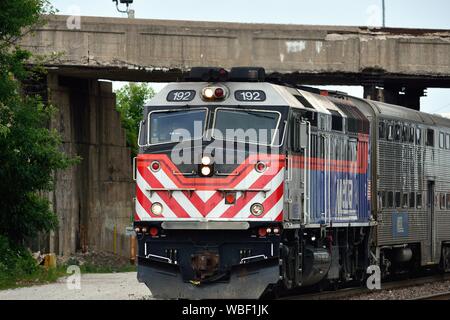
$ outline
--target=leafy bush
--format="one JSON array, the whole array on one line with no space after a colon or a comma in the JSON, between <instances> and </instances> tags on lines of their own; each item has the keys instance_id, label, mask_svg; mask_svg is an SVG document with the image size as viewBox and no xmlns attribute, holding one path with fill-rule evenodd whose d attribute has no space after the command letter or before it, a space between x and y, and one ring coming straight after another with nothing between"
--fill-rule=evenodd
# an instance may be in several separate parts
<instances>
[{"instance_id":1,"label":"leafy bush","mask_svg":"<svg viewBox=\"0 0 450 320\"><path fill-rule=\"evenodd\" d=\"M57 224L57 217L50 208L49 201L44 192L52 190L54 172L59 169L64 169L75 163L76 159L71 159L60 150L61 144L61 139L58 133L53 130L49 130L48 126L54 110L52 106L45 104L41 97L32 95L27 95L22 84L25 80L31 79L36 76L28 67L29 61L32 57L31 53L20 48L17 42L24 32L43 23L42 14L53 13L48 0L2 0L2 10L0 10L0 182L0 235L6 236L11 243L20 244L24 239L36 236L40 232L46 232L55 228ZM21 249L14 254L20 254L26 262L24 254Z\"/></svg>"},{"instance_id":2,"label":"leafy bush","mask_svg":"<svg viewBox=\"0 0 450 320\"><path fill-rule=\"evenodd\" d=\"M29 251L25 248L10 242L6 237L0 235L0 278L20 277L30 275L37 271L38 267L36 264L36 262Z\"/></svg>"}]
</instances>

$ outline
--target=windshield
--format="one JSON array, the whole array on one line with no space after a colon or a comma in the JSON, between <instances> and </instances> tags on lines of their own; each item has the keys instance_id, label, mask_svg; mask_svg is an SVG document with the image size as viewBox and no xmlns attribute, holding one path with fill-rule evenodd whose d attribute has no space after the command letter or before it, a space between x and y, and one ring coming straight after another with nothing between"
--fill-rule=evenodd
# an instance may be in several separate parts
<instances>
[{"instance_id":1,"label":"windshield","mask_svg":"<svg viewBox=\"0 0 450 320\"><path fill-rule=\"evenodd\" d=\"M178 142L182 138L183 140L196 139L200 139L203 135L205 122L207 113L206 109L198 109L194 110L159 111L149 113L149 121L150 125L149 132L149 144L155 144L173 142Z\"/></svg>"},{"instance_id":2,"label":"windshield","mask_svg":"<svg viewBox=\"0 0 450 320\"><path fill-rule=\"evenodd\" d=\"M216 131L214 133L216 139L219 138L218 134L220 133L225 140L230 140L247 142L265 144L269 145L273 142L279 120L280 114L275 112L236 109L216 109L215 127Z\"/></svg>"}]
</instances>

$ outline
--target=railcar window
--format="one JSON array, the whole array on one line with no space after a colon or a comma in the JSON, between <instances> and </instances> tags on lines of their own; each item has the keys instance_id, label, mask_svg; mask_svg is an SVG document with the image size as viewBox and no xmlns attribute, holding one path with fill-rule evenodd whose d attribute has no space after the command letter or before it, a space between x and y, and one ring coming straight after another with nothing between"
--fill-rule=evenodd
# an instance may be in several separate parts
<instances>
[{"instance_id":1,"label":"railcar window","mask_svg":"<svg viewBox=\"0 0 450 320\"><path fill-rule=\"evenodd\" d=\"M227 138L229 132L233 132L232 140L245 142L260 143L270 145L274 139L280 115L276 112L272 112L236 109L216 109L215 129L219 131L223 136ZM242 132L239 136L238 132Z\"/></svg>"},{"instance_id":2,"label":"railcar window","mask_svg":"<svg viewBox=\"0 0 450 320\"><path fill-rule=\"evenodd\" d=\"M422 140L421 137L422 139L421 134L421 130L422 129L418 128L416 130L416 136L415 134L416 141L416 145L421 145L422 141L421 143Z\"/></svg>"},{"instance_id":3,"label":"railcar window","mask_svg":"<svg viewBox=\"0 0 450 320\"><path fill-rule=\"evenodd\" d=\"M381 208L386 208L386 192L384 191L382 191L378 194L380 194L380 200L381 202L380 201Z\"/></svg>"},{"instance_id":4,"label":"railcar window","mask_svg":"<svg viewBox=\"0 0 450 320\"><path fill-rule=\"evenodd\" d=\"M429 146L434 147L434 130L432 129L427 129L426 145Z\"/></svg>"},{"instance_id":5,"label":"railcar window","mask_svg":"<svg viewBox=\"0 0 450 320\"><path fill-rule=\"evenodd\" d=\"M388 126L387 139L390 141L394 140L393 139L393 125L389 124Z\"/></svg>"},{"instance_id":6,"label":"railcar window","mask_svg":"<svg viewBox=\"0 0 450 320\"><path fill-rule=\"evenodd\" d=\"M450 210L450 194L449 192L446 196L446 206L447 210Z\"/></svg>"},{"instance_id":7,"label":"railcar window","mask_svg":"<svg viewBox=\"0 0 450 320\"><path fill-rule=\"evenodd\" d=\"M443 193L441 193L440 196L440 209L445 209L446 207L446 195Z\"/></svg>"},{"instance_id":8,"label":"railcar window","mask_svg":"<svg viewBox=\"0 0 450 320\"><path fill-rule=\"evenodd\" d=\"M409 129L409 141L410 143L414 143L415 133L415 128L411 126Z\"/></svg>"},{"instance_id":9,"label":"railcar window","mask_svg":"<svg viewBox=\"0 0 450 320\"><path fill-rule=\"evenodd\" d=\"M440 132L439 135L439 148L444 149L445 147L445 136L443 132Z\"/></svg>"},{"instance_id":10,"label":"railcar window","mask_svg":"<svg viewBox=\"0 0 450 320\"><path fill-rule=\"evenodd\" d=\"M408 208L408 193L403 193L402 198L402 208Z\"/></svg>"},{"instance_id":11,"label":"railcar window","mask_svg":"<svg viewBox=\"0 0 450 320\"><path fill-rule=\"evenodd\" d=\"M388 206L389 208L393 208L394 204L394 200L393 191L389 191L388 194L387 199L388 197L387 201L388 199Z\"/></svg>"},{"instance_id":12,"label":"railcar window","mask_svg":"<svg viewBox=\"0 0 450 320\"><path fill-rule=\"evenodd\" d=\"M408 126L404 125L402 129L403 129L402 136L402 142L403 142L407 143L409 140L409 128Z\"/></svg>"},{"instance_id":13,"label":"railcar window","mask_svg":"<svg viewBox=\"0 0 450 320\"><path fill-rule=\"evenodd\" d=\"M450 149L450 134L446 134L446 149Z\"/></svg>"},{"instance_id":14,"label":"railcar window","mask_svg":"<svg viewBox=\"0 0 450 320\"><path fill-rule=\"evenodd\" d=\"M422 195L419 191L416 195L416 208L421 209L422 207Z\"/></svg>"},{"instance_id":15,"label":"railcar window","mask_svg":"<svg viewBox=\"0 0 450 320\"><path fill-rule=\"evenodd\" d=\"M155 144L173 142L178 142L180 138L187 138L186 135L189 134L189 139L198 139L203 136L204 126L206 118L207 112L205 109L199 109L197 110L191 110L161 111L151 112L149 115L150 126L149 131L149 140L150 144ZM200 130L195 130L195 126L199 126Z\"/></svg>"},{"instance_id":16,"label":"railcar window","mask_svg":"<svg viewBox=\"0 0 450 320\"><path fill-rule=\"evenodd\" d=\"M396 208L400 208L401 206L401 193L397 191L396 193L395 191L395 206Z\"/></svg>"},{"instance_id":17,"label":"railcar window","mask_svg":"<svg viewBox=\"0 0 450 320\"><path fill-rule=\"evenodd\" d=\"M401 126L398 124L395 125L394 136L394 140L398 142L401 140L401 135L402 131L401 130Z\"/></svg>"},{"instance_id":18,"label":"railcar window","mask_svg":"<svg viewBox=\"0 0 450 320\"><path fill-rule=\"evenodd\" d=\"M379 139L385 139L386 137L386 126L384 122L380 122L379 125Z\"/></svg>"},{"instance_id":19,"label":"railcar window","mask_svg":"<svg viewBox=\"0 0 450 320\"><path fill-rule=\"evenodd\" d=\"M415 194L414 192L410 192L409 199L409 208L415 208Z\"/></svg>"}]
</instances>

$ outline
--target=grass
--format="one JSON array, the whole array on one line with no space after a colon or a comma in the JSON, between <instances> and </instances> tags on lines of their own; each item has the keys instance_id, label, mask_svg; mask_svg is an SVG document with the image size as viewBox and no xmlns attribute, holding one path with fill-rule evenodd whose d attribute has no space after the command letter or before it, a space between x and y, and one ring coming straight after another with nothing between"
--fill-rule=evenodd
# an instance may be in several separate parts
<instances>
[{"instance_id":1,"label":"grass","mask_svg":"<svg viewBox=\"0 0 450 320\"><path fill-rule=\"evenodd\" d=\"M42 266L38 266L34 272L27 274L22 273L19 275L8 275L0 273L0 290L12 289L52 283L56 282L59 278L71 275L66 272L67 268L67 265L62 265L55 268L49 268L48 270ZM131 272L136 272L138 268L134 265L129 265L117 267L115 266L100 266L87 263L80 266L81 274L90 273L108 273Z\"/></svg>"},{"instance_id":2,"label":"grass","mask_svg":"<svg viewBox=\"0 0 450 320\"><path fill-rule=\"evenodd\" d=\"M0 290L11 289L22 287L52 283L57 281L57 279L65 275L66 275L66 267L60 267L47 269L41 266L39 266L33 273L27 274L21 274L16 276L10 275L0 274Z\"/></svg>"},{"instance_id":3,"label":"grass","mask_svg":"<svg viewBox=\"0 0 450 320\"><path fill-rule=\"evenodd\" d=\"M136 272L138 268L134 265L129 265L117 267L118 266L108 266L96 265L88 263L84 263L80 268L82 274L85 273L109 273L130 272Z\"/></svg>"},{"instance_id":4,"label":"grass","mask_svg":"<svg viewBox=\"0 0 450 320\"><path fill-rule=\"evenodd\" d=\"M4 236L0 235L0 290L51 283L57 281L60 277L69 276L66 269L70 265L80 265L80 269L81 273L107 273L130 272L136 271L136 266L128 264L124 261L120 262L116 259L110 258L104 255L95 262L95 257L90 257L94 262L87 260L83 265L75 258L71 258L63 264L59 265L55 268L46 268L41 265L36 265L36 261L29 250L23 246L12 243Z\"/></svg>"}]
</instances>

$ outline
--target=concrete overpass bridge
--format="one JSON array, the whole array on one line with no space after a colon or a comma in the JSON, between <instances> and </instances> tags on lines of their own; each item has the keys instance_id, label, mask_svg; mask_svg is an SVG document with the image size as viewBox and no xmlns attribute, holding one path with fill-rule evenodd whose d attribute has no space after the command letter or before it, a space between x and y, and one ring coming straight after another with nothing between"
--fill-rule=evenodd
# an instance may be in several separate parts
<instances>
[{"instance_id":1,"label":"concrete overpass bridge","mask_svg":"<svg viewBox=\"0 0 450 320\"><path fill-rule=\"evenodd\" d=\"M81 155L84 160L75 168L57 174L57 186L51 197L62 224L59 231L44 241L48 249L64 254L86 246L111 250L115 249L125 255L128 251L128 239L123 232L133 208L132 198L134 194L128 150L118 114L114 110L115 98L110 84L97 81L103 79L129 81L167 82L179 80L192 66L262 66L269 72L280 72L286 81L315 85L363 85L365 97L418 109L425 89L431 87L450 88L450 30L427 30L354 27L224 23L212 22L172 21L113 18L81 17L79 28L69 16L51 16L48 24L23 39L22 46L37 54L61 53L59 57L48 64L49 74L39 86L50 89L49 99L61 109L52 126L62 132L65 152Z\"/></svg>"}]
</instances>

